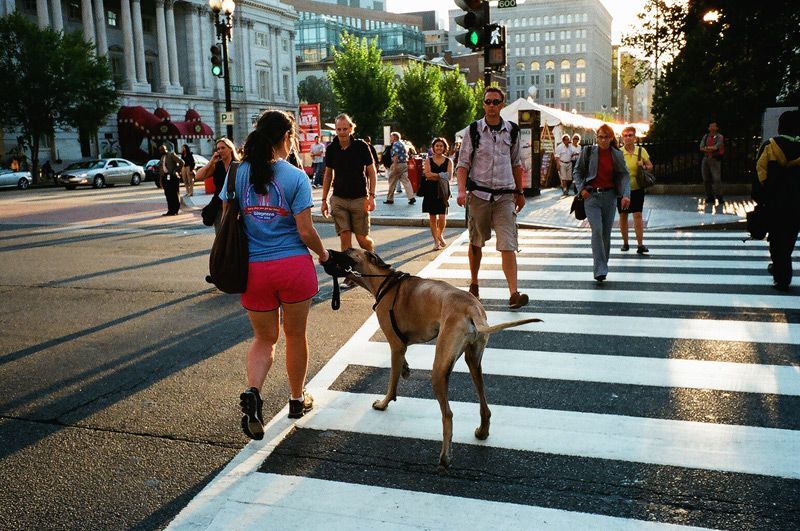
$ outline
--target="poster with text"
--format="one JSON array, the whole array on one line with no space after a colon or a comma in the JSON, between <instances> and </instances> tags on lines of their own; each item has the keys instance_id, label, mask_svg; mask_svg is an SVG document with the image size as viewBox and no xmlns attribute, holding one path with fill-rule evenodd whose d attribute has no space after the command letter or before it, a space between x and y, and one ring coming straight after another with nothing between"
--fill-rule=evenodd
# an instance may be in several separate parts
<instances>
[{"instance_id":1,"label":"poster with text","mask_svg":"<svg viewBox=\"0 0 800 531\"><path fill-rule=\"evenodd\" d=\"M316 136L320 135L320 104L301 104L299 108L299 123L298 121L300 150L301 153L310 153L312 145Z\"/></svg>"}]
</instances>

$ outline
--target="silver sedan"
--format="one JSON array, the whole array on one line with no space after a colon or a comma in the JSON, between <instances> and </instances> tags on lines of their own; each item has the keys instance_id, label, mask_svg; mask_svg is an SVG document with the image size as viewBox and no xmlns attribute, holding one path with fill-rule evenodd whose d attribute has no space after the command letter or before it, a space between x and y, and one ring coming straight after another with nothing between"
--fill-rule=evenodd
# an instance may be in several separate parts
<instances>
[{"instance_id":1,"label":"silver sedan","mask_svg":"<svg viewBox=\"0 0 800 531\"><path fill-rule=\"evenodd\" d=\"M69 190L83 185L101 188L107 185L128 184L135 186L140 184L144 175L144 169L140 166L122 158L111 158L107 159L97 159L78 162L71 164L60 173L59 182Z\"/></svg>"},{"instance_id":2,"label":"silver sedan","mask_svg":"<svg viewBox=\"0 0 800 531\"><path fill-rule=\"evenodd\" d=\"M13 170L2 168L4 169L0 169L0 187L9 187L14 186L20 189L27 189L32 183L32 177L30 171L11 171Z\"/></svg>"}]
</instances>

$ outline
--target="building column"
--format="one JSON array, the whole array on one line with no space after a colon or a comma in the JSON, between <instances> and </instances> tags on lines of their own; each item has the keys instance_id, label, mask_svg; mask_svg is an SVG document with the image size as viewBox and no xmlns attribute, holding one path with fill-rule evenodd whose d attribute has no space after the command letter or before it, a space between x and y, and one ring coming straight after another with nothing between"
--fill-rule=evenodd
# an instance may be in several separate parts
<instances>
[{"instance_id":1,"label":"building column","mask_svg":"<svg viewBox=\"0 0 800 531\"><path fill-rule=\"evenodd\" d=\"M50 23L49 16L48 5L47 0L36 0L36 5L38 24L39 28L44 28L49 27Z\"/></svg>"},{"instance_id":2,"label":"building column","mask_svg":"<svg viewBox=\"0 0 800 531\"><path fill-rule=\"evenodd\" d=\"M62 32L63 30L63 16L61 4L61 0L52 0L51 4L52 16L52 26L55 31Z\"/></svg>"},{"instance_id":3,"label":"building column","mask_svg":"<svg viewBox=\"0 0 800 531\"><path fill-rule=\"evenodd\" d=\"M98 56L107 56L108 52L108 44L106 28L106 18L103 0L94 0L94 10L96 34L97 41L96 42ZM125 4L125 0L121 1Z\"/></svg>"},{"instance_id":4,"label":"building column","mask_svg":"<svg viewBox=\"0 0 800 531\"><path fill-rule=\"evenodd\" d=\"M244 64L244 77L245 93L253 93L255 88L254 75L254 63L252 50L254 21L248 19L245 23L246 30L244 34L245 54L246 56Z\"/></svg>"},{"instance_id":5,"label":"building column","mask_svg":"<svg viewBox=\"0 0 800 531\"><path fill-rule=\"evenodd\" d=\"M158 56L160 84L159 89L160 92L167 92L170 85L169 67L166 23L164 9L164 0L156 0L156 28L158 47Z\"/></svg>"},{"instance_id":6,"label":"building column","mask_svg":"<svg viewBox=\"0 0 800 531\"><path fill-rule=\"evenodd\" d=\"M280 94L280 87L279 82L281 73L278 47L280 46L279 37L280 28L275 27L270 27L269 32L269 40L272 41L270 48L271 48L272 61L271 78L270 82L272 85L272 101L278 101Z\"/></svg>"},{"instance_id":7,"label":"building column","mask_svg":"<svg viewBox=\"0 0 800 531\"><path fill-rule=\"evenodd\" d=\"M123 57L125 77L123 87L128 90L133 89L136 83L136 77L134 53L133 36L131 15L130 0L121 0L121 22L123 37Z\"/></svg>"},{"instance_id":8,"label":"building column","mask_svg":"<svg viewBox=\"0 0 800 531\"><path fill-rule=\"evenodd\" d=\"M170 79L170 83L173 87L180 88L178 59L177 50L177 40L175 28L174 7L174 1L168 0L165 3L165 18L167 33L167 41Z\"/></svg>"},{"instance_id":9,"label":"building column","mask_svg":"<svg viewBox=\"0 0 800 531\"><path fill-rule=\"evenodd\" d=\"M290 93L289 103L293 104L300 101L295 99L297 98L297 93L296 89L297 85L296 78L296 61L292 60L295 52L294 41L296 34L294 31L289 31L289 49L290 83L290 88L289 95Z\"/></svg>"},{"instance_id":10,"label":"building column","mask_svg":"<svg viewBox=\"0 0 800 531\"><path fill-rule=\"evenodd\" d=\"M133 28L134 48L137 77L137 82L143 85L148 85L146 73L146 68L145 53L143 41L143 28L141 10L141 0L131 0L131 5Z\"/></svg>"},{"instance_id":11,"label":"building column","mask_svg":"<svg viewBox=\"0 0 800 531\"><path fill-rule=\"evenodd\" d=\"M95 43L95 34L91 0L81 0L81 15L83 26L83 36L85 41L88 42Z\"/></svg>"}]
</instances>

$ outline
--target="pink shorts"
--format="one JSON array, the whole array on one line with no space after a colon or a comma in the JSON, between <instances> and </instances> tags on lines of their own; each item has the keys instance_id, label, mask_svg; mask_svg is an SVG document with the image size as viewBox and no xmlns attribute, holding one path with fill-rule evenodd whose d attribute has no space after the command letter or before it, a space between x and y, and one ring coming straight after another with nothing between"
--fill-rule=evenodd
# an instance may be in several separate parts
<instances>
[{"instance_id":1,"label":"pink shorts","mask_svg":"<svg viewBox=\"0 0 800 531\"><path fill-rule=\"evenodd\" d=\"M318 291L317 276L312 257L307 254L261 262L253 262L249 263L247 290L240 297L241 304L246 310L263 312L276 310L282 303L298 303L312 298Z\"/></svg>"}]
</instances>

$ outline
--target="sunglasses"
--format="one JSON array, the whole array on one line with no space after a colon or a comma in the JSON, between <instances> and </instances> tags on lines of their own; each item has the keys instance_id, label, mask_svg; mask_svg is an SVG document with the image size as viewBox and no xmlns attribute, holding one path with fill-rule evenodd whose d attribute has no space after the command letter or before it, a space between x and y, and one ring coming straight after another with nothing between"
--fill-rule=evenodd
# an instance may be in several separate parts
<instances>
[{"instance_id":1,"label":"sunglasses","mask_svg":"<svg viewBox=\"0 0 800 531\"><path fill-rule=\"evenodd\" d=\"M486 99L482 102L486 105L492 105L496 106L500 105L503 101L504 100L498 99Z\"/></svg>"}]
</instances>

